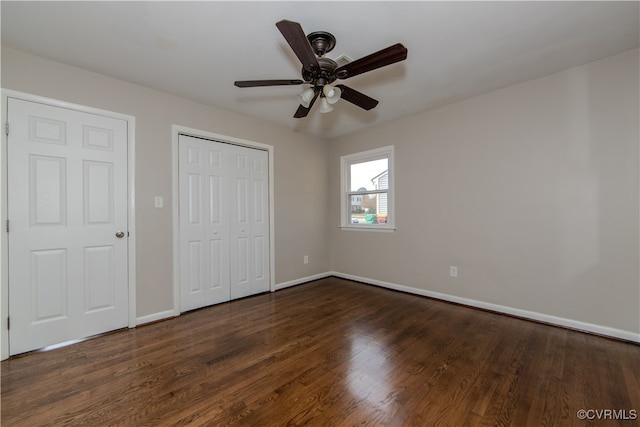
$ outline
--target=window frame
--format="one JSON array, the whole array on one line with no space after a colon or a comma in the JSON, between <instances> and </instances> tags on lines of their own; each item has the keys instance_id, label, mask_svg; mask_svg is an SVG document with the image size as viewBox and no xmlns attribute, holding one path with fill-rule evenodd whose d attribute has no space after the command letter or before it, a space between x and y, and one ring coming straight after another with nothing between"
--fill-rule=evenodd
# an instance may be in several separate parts
<instances>
[{"instance_id":1,"label":"window frame","mask_svg":"<svg viewBox=\"0 0 640 427\"><path fill-rule=\"evenodd\" d=\"M380 231L388 232L396 230L395 223L395 180L394 145L341 156L340 160L341 164L341 214L340 229L347 230ZM382 190L350 191L351 178L350 173L351 169L350 165L387 158L388 162L388 189ZM367 194L387 194L387 222L382 224L355 224L351 223L350 198L356 195L364 195Z\"/></svg>"}]
</instances>

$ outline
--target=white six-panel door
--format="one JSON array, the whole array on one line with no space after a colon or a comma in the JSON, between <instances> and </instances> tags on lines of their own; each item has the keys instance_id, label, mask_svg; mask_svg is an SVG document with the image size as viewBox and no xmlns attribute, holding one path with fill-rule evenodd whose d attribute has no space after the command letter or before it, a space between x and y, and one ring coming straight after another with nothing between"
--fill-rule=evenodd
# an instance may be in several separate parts
<instances>
[{"instance_id":1,"label":"white six-panel door","mask_svg":"<svg viewBox=\"0 0 640 427\"><path fill-rule=\"evenodd\" d=\"M10 131L8 138L8 160L9 278L10 354L15 354L128 326L127 227L127 121L16 99L8 98L8 116Z\"/></svg>"},{"instance_id":2,"label":"white six-panel door","mask_svg":"<svg viewBox=\"0 0 640 427\"><path fill-rule=\"evenodd\" d=\"M186 311L269 290L268 155L266 151L233 145L184 135L179 135L179 160L180 294L180 311Z\"/></svg>"},{"instance_id":3,"label":"white six-panel door","mask_svg":"<svg viewBox=\"0 0 640 427\"><path fill-rule=\"evenodd\" d=\"M230 251L231 299L235 299L269 290L269 252L268 189L268 159L266 151L231 145L229 149L229 158L230 162L229 173L231 191L230 198Z\"/></svg>"},{"instance_id":4,"label":"white six-panel door","mask_svg":"<svg viewBox=\"0 0 640 427\"><path fill-rule=\"evenodd\" d=\"M180 135L179 140L179 171L180 261L180 291L181 311L188 310L230 300L228 263L229 259L229 215L227 207L228 203L228 166L225 153L219 145L201 139Z\"/></svg>"}]
</instances>

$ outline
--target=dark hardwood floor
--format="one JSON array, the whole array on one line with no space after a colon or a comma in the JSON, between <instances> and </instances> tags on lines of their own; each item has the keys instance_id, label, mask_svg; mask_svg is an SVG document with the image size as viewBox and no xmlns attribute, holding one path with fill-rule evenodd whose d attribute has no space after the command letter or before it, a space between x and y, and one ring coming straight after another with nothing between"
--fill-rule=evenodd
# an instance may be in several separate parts
<instances>
[{"instance_id":1,"label":"dark hardwood floor","mask_svg":"<svg viewBox=\"0 0 640 427\"><path fill-rule=\"evenodd\" d=\"M35 352L2 362L2 426L115 425L129 426L228 425L271 426L299 425L344 426L465 426L498 425L525 426L640 425L640 346L330 277L270 294L265 294L188 313L174 319L111 334L47 352ZM587 410L588 420L580 420L578 410Z\"/></svg>"}]
</instances>

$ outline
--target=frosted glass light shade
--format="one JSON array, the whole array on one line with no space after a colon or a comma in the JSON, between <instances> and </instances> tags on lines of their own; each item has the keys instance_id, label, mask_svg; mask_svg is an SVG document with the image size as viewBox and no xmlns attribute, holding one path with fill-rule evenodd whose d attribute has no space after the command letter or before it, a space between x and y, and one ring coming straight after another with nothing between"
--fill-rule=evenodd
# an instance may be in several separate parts
<instances>
[{"instance_id":1,"label":"frosted glass light shade","mask_svg":"<svg viewBox=\"0 0 640 427\"><path fill-rule=\"evenodd\" d=\"M320 105L319 110L320 113L327 113L333 111L333 108L326 97L322 97L320 101Z\"/></svg>"},{"instance_id":2,"label":"frosted glass light shade","mask_svg":"<svg viewBox=\"0 0 640 427\"><path fill-rule=\"evenodd\" d=\"M303 107L308 108L309 108L310 104L310 103L313 99L315 95L315 92L313 88L308 88L299 94L299 96L301 101L300 102Z\"/></svg>"},{"instance_id":3,"label":"frosted glass light shade","mask_svg":"<svg viewBox=\"0 0 640 427\"><path fill-rule=\"evenodd\" d=\"M329 104L333 104L337 102L340 98L341 94L341 89L330 85L325 85L323 88L323 92Z\"/></svg>"}]
</instances>

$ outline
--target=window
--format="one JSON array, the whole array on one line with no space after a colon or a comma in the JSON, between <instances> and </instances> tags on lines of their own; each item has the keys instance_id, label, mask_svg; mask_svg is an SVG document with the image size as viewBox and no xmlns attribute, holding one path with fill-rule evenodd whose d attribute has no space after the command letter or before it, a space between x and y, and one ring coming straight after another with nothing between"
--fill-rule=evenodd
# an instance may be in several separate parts
<instances>
[{"instance_id":1,"label":"window","mask_svg":"<svg viewBox=\"0 0 640 427\"><path fill-rule=\"evenodd\" d=\"M351 229L376 230L393 230L395 222L393 204L393 146L389 146L364 152L341 156L341 186L342 190L341 205L341 227Z\"/></svg>"}]
</instances>

